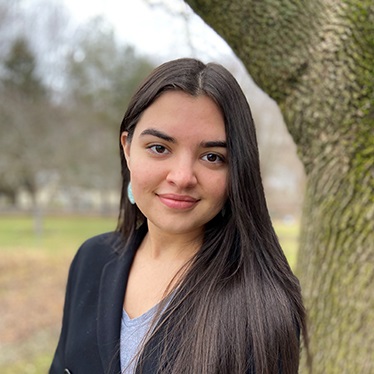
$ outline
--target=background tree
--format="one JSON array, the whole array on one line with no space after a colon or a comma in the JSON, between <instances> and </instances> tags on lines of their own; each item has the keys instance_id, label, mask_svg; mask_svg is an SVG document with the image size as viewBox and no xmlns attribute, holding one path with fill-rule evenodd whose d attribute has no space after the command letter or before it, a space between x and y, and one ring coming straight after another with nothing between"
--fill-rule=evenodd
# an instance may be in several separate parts
<instances>
[{"instance_id":1,"label":"background tree","mask_svg":"<svg viewBox=\"0 0 374 374\"><path fill-rule=\"evenodd\" d=\"M35 230L39 235L42 231L42 212L39 199L39 190L55 178L57 166L56 161L58 138L58 132L55 127L57 118L55 108L49 98L48 91L37 71L37 61L25 37L17 37L13 42L8 54L5 58L2 68L2 76L0 82L0 141L2 154L0 164L0 192L8 197L14 206L17 202L17 196L20 190L25 190L31 198Z\"/></svg>"},{"instance_id":2,"label":"background tree","mask_svg":"<svg viewBox=\"0 0 374 374\"><path fill-rule=\"evenodd\" d=\"M36 71L37 62L25 38L20 37L15 39L3 64L3 75L1 81L1 101L0 108L1 124L0 131L2 150L2 156L0 166L0 183L4 192L8 191L13 200L18 189L23 188L29 192L35 204L38 181L38 173L42 168L45 158L41 157L36 157L38 152L51 152L51 145L44 142L48 129L46 125L46 117L48 102L46 89ZM44 132L45 136L41 136Z\"/></svg>"},{"instance_id":3,"label":"background tree","mask_svg":"<svg viewBox=\"0 0 374 374\"><path fill-rule=\"evenodd\" d=\"M315 373L374 373L374 295L372 288L374 281L373 218L374 92L374 3L370 0L319 0L307 1L269 0L265 1L245 0L185 0L191 7L228 42L258 85L279 104L289 130L295 141L307 174L307 185L297 271L301 281L306 302L309 311L311 343Z\"/></svg>"},{"instance_id":4,"label":"background tree","mask_svg":"<svg viewBox=\"0 0 374 374\"><path fill-rule=\"evenodd\" d=\"M129 98L139 82L153 67L150 59L137 53L136 49L117 40L111 26L103 19L98 18L70 32L62 32L62 26L67 24L65 12L51 3L41 3L33 8L22 9L22 1L6 4L0 0L0 28L4 37L1 41L0 66L0 195L5 195L14 206L21 190L29 192L35 207L42 194L44 206L49 203L44 197L57 192L66 207L81 207L75 202L81 191L94 190L105 192L118 188L119 174L115 166L118 162L118 128ZM29 29L38 30L31 40L23 34ZM37 192L43 187L43 194Z\"/></svg>"}]
</instances>

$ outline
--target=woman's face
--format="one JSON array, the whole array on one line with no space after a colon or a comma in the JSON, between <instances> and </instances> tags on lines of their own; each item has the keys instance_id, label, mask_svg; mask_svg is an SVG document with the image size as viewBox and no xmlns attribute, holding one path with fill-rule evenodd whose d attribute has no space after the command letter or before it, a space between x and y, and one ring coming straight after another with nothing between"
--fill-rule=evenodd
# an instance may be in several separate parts
<instances>
[{"instance_id":1,"label":"woman's face","mask_svg":"<svg viewBox=\"0 0 374 374\"><path fill-rule=\"evenodd\" d=\"M224 119L218 106L207 96L194 97L180 91L168 91L160 96L152 105L145 110L136 126L131 142L127 142L127 132L123 133L121 139L130 173L133 193L137 205L153 228L169 234L183 234L200 235L205 226L222 208L226 199L228 172L226 141Z\"/></svg>"}]
</instances>

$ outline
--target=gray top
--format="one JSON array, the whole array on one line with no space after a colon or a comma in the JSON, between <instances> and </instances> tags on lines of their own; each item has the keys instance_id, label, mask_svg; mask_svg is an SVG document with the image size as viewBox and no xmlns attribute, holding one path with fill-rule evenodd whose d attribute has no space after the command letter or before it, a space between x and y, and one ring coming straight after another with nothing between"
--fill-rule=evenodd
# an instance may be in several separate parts
<instances>
[{"instance_id":1,"label":"gray top","mask_svg":"<svg viewBox=\"0 0 374 374\"><path fill-rule=\"evenodd\" d=\"M120 337L120 356L121 374L135 374L137 362L135 358L140 349L148 330L160 304L156 304L155 306L139 317L131 319L123 308ZM165 302L163 306L162 312L167 308L175 292L173 290L164 300Z\"/></svg>"},{"instance_id":2,"label":"gray top","mask_svg":"<svg viewBox=\"0 0 374 374\"><path fill-rule=\"evenodd\" d=\"M138 352L145 336L150 326L152 320L157 310L158 305L155 306L139 317L131 319L125 310L123 310L121 327L120 348L120 354L121 374L134 374L136 368L137 360L134 358Z\"/></svg>"}]
</instances>

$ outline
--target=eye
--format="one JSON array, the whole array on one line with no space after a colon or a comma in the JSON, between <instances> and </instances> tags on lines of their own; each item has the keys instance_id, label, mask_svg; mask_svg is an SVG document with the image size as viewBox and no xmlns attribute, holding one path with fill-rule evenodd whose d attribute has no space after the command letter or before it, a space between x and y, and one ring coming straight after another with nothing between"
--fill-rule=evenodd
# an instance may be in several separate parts
<instances>
[{"instance_id":1,"label":"eye","mask_svg":"<svg viewBox=\"0 0 374 374\"><path fill-rule=\"evenodd\" d=\"M208 153L202 157L202 159L209 162L210 163L224 163L225 161L225 159L221 156L217 154L213 153Z\"/></svg>"},{"instance_id":2,"label":"eye","mask_svg":"<svg viewBox=\"0 0 374 374\"><path fill-rule=\"evenodd\" d=\"M163 145L155 144L157 145L152 145L148 147L147 147L151 152L156 154L160 154L160 155L169 153L169 152L166 147L162 146Z\"/></svg>"}]
</instances>

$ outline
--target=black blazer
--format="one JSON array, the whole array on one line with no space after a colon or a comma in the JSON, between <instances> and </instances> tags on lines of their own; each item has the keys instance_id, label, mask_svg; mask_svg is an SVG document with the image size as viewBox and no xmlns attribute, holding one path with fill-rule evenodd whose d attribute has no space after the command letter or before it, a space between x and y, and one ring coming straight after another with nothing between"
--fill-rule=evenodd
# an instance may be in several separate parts
<instances>
[{"instance_id":1,"label":"black blazer","mask_svg":"<svg viewBox=\"0 0 374 374\"><path fill-rule=\"evenodd\" d=\"M126 249L124 255L119 256L118 251L122 241L117 233L104 234L90 239L83 244L78 251L71 265L67 285L61 333L49 374L55 374L69 373L74 374L120 374L120 368L119 350L120 344L120 330L124 297L129 272L135 253L143 238L146 230L142 229L135 236ZM152 370L155 364L150 361L143 366L142 373L155 374Z\"/></svg>"},{"instance_id":2,"label":"black blazer","mask_svg":"<svg viewBox=\"0 0 374 374\"><path fill-rule=\"evenodd\" d=\"M144 224L133 237L124 250L123 242L118 233L103 234L87 240L79 249L71 265L67 285L61 333L49 374L120 374L120 331L124 297L129 273L136 251L144 237L147 229ZM161 356L163 329L161 327L146 345L143 352L141 369L137 367L136 374L156 374L155 369ZM174 352L168 352L167 365L175 360ZM246 374L255 374L252 365ZM119 248L123 254L119 255Z\"/></svg>"}]
</instances>

